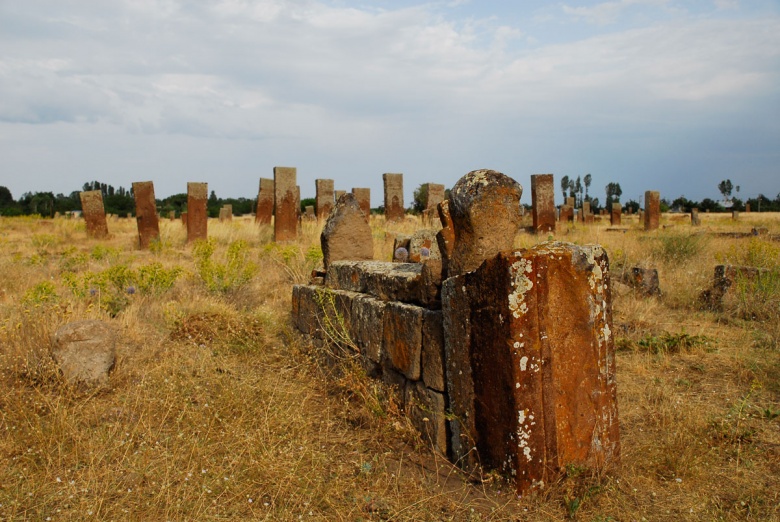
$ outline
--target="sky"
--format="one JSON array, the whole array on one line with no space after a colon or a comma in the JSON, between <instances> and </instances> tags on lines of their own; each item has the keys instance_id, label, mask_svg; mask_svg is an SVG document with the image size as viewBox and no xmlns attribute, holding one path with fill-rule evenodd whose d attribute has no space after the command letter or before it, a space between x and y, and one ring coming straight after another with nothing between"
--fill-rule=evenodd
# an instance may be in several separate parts
<instances>
[{"instance_id":1,"label":"sky","mask_svg":"<svg viewBox=\"0 0 780 522\"><path fill-rule=\"evenodd\" d=\"M370 187L373 207L382 203L382 173L403 173L407 207L415 188L426 181L451 185L472 169L491 168L513 177L525 188L521 202L530 203L530 175L553 172L560 204L560 178L592 175L591 195L604 201L607 182L620 183L624 200L639 200L646 190L660 190L662 198L719 199L718 183L727 178L740 187L739 198L780 194L780 0L611 0L602 2L354 0L111 0L0 0L0 181L17 199L25 192L45 191L68 194L92 179L128 189L133 181L153 181L157 198L186 191L187 181L206 181L219 197L256 197L259 177L272 178L274 165L296 167L302 197L314 197L315 178L333 178L337 189Z\"/></svg>"}]
</instances>

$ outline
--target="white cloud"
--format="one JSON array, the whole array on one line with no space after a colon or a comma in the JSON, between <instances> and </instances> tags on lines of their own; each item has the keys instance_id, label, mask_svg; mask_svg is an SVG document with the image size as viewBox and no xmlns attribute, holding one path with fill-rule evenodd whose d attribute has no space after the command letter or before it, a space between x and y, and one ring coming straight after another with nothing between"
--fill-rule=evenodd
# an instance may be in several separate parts
<instances>
[{"instance_id":1,"label":"white cloud","mask_svg":"<svg viewBox=\"0 0 780 522\"><path fill-rule=\"evenodd\" d=\"M634 6L653 6L662 7L668 4L671 0L617 0L615 1L602 2L592 6L586 6L574 7L564 4L562 7L564 13L573 17L585 20L590 23L602 26L612 24L618 21L619 17L628 9Z\"/></svg>"}]
</instances>

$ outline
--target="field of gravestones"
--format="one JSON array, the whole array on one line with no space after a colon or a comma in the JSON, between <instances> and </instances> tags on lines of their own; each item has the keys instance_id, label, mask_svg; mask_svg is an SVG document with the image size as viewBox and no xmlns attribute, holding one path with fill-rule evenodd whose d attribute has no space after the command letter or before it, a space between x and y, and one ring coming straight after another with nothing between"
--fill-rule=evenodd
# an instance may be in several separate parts
<instances>
[{"instance_id":1,"label":"field of gravestones","mask_svg":"<svg viewBox=\"0 0 780 522\"><path fill-rule=\"evenodd\" d=\"M662 214L659 229L647 233L636 215L623 215L620 230L610 230L609 216L596 216L592 223L559 223L555 234L518 233L513 246L523 249L553 239L579 244L602 244L609 257L616 350L621 462L605 470L569 466L555 483L522 498L495 472L465 476L412 427L392 389L366 376L352 353L301 337L290 321L292 285L306 283L322 262L319 222L304 219L298 240L274 244L272 227L245 217L208 221L208 241L187 244L186 229L179 220L160 220L160 240L139 251L136 220L109 217L107 239L88 239L83 219L0 218L0 460L0 520L776 520L780 519L780 240L780 214L742 213L736 221L730 215L700 214L701 226L693 227L688 214ZM63 325L88 318L107 322L115 334L117 359L107 383L91 387L66 383L51 355L53 333ZM391 260L395 235L410 234L423 226L414 215L397 224L370 217L375 259ZM717 303L702 300L702 293L713 290L716 265L758 268L750 278L739 272ZM635 285L635 269L657 269L660 295Z\"/></svg>"}]
</instances>

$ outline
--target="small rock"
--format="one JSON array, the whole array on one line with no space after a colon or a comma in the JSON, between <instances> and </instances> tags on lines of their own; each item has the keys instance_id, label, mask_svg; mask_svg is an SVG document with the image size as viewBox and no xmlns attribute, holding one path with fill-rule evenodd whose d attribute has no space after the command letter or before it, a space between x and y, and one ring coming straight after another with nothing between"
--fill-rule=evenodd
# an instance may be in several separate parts
<instances>
[{"instance_id":1,"label":"small rock","mask_svg":"<svg viewBox=\"0 0 780 522\"><path fill-rule=\"evenodd\" d=\"M60 368L67 382L72 383L81 382L87 384L99 384L107 382L109 372L114 366L116 354L116 341L113 329L106 322L95 320L85 320L66 324L58 329L53 336L52 356Z\"/></svg>"}]
</instances>

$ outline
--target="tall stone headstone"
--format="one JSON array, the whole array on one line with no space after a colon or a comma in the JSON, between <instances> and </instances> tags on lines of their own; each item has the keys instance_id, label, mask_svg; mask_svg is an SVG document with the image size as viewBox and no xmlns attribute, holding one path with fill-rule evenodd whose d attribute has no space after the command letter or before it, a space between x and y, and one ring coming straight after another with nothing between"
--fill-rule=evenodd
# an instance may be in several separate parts
<instances>
[{"instance_id":1,"label":"tall stone headstone","mask_svg":"<svg viewBox=\"0 0 780 522\"><path fill-rule=\"evenodd\" d=\"M272 220L274 209L274 179L260 178L259 183L259 188L255 216L255 223L260 224L270 224Z\"/></svg>"},{"instance_id":2,"label":"tall stone headstone","mask_svg":"<svg viewBox=\"0 0 780 522\"><path fill-rule=\"evenodd\" d=\"M208 215L207 211L208 191L208 183L188 182L187 187L188 198L187 201L187 241L192 242L198 240L206 240L208 236L207 231L207 223Z\"/></svg>"},{"instance_id":3,"label":"tall stone headstone","mask_svg":"<svg viewBox=\"0 0 780 522\"><path fill-rule=\"evenodd\" d=\"M357 200L359 205L365 216L366 221L369 222L370 218L371 207L370 200L370 188L352 188L352 192Z\"/></svg>"},{"instance_id":4,"label":"tall stone headstone","mask_svg":"<svg viewBox=\"0 0 780 522\"><path fill-rule=\"evenodd\" d=\"M335 205L334 180L330 179L315 179L316 193L315 204L316 218L319 220L325 220L328 216Z\"/></svg>"},{"instance_id":5,"label":"tall stone headstone","mask_svg":"<svg viewBox=\"0 0 780 522\"><path fill-rule=\"evenodd\" d=\"M700 226L701 224L701 220L700 220L698 208L692 208L691 211L691 225L694 226Z\"/></svg>"},{"instance_id":6,"label":"tall stone headstone","mask_svg":"<svg viewBox=\"0 0 780 522\"><path fill-rule=\"evenodd\" d=\"M621 203L612 203L611 214L611 226L617 226L621 225L621 221L622 207Z\"/></svg>"},{"instance_id":7,"label":"tall stone headstone","mask_svg":"<svg viewBox=\"0 0 780 522\"><path fill-rule=\"evenodd\" d=\"M536 174L531 176L533 228L536 233L555 232L555 218L556 216L554 198L555 190L553 178L553 174Z\"/></svg>"},{"instance_id":8,"label":"tall stone headstone","mask_svg":"<svg viewBox=\"0 0 780 522\"><path fill-rule=\"evenodd\" d=\"M750 203L746 203L745 206L745 213L750 213L751 211L751 207Z\"/></svg>"},{"instance_id":9,"label":"tall stone headstone","mask_svg":"<svg viewBox=\"0 0 780 522\"><path fill-rule=\"evenodd\" d=\"M445 188L444 184L428 183L426 185L426 193L425 210L431 210L435 211L439 203L443 202L445 195Z\"/></svg>"},{"instance_id":10,"label":"tall stone headstone","mask_svg":"<svg viewBox=\"0 0 780 522\"><path fill-rule=\"evenodd\" d=\"M403 221L405 216L403 189L403 174L399 173L383 173L384 196L385 216L387 221Z\"/></svg>"},{"instance_id":11,"label":"tall stone headstone","mask_svg":"<svg viewBox=\"0 0 780 522\"><path fill-rule=\"evenodd\" d=\"M732 213L732 220L737 221L739 218L739 211L735 210L733 210Z\"/></svg>"},{"instance_id":12,"label":"tall stone headstone","mask_svg":"<svg viewBox=\"0 0 780 522\"><path fill-rule=\"evenodd\" d=\"M563 223L574 222L574 211L573 207L572 207L567 204L563 204L565 205L561 205L559 216L559 221Z\"/></svg>"},{"instance_id":13,"label":"tall stone headstone","mask_svg":"<svg viewBox=\"0 0 780 522\"><path fill-rule=\"evenodd\" d=\"M341 197L333 210L329 215L321 234L321 246L323 254L323 263L326 271L332 261L373 260L373 239L371 229L367 222L354 194L346 194Z\"/></svg>"},{"instance_id":14,"label":"tall stone headstone","mask_svg":"<svg viewBox=\"0 0 780 522\"><path fill-rule=\"evenodd\" d=\"M274 241L287 241L296 240L298 233L298 218L300 213L299 190L297 184L297 169L289 167L274 167L274 181L275 189L274 196L275 204Z\"/></svg>"},{"instance_id":15,"label":"tall stone headstone","mask_svg":"<svg viewBox=\"0 0 780 522\"><path fill-rule=\"evenodd\" d=\"M133 192L135 201L137 226L139 235L139 244L141 249L148 249L153 240L159 240L160 235L159 226L153 183L151 180L146 182L136 182L132 183Z\"/></svg>"},{"instance_id":16,"label":"tall stone headstone","mask_svg":"<svg viewBox=\"0 0 780 522\"><path fill-rule=\"evenodd\" d=\"M80 197L82 206L82 212L85 220L87 236L93 238L104 238L108 236L108 231L105 210L103 203L102 193L99 189L92 191L85 191L80 193Z\"/></svg>"},{"instance_id":17,"label":"tall stone headstone","mask_svg":"<svg viewBox=\"0 0 780 522\"><path fill-rule=\"evenodd\" d=\"M232 204L226 204L220 209L219 216L219 222L232 221L233 213L232 208Z\"/></svg>"},{"instance_id":18,"label":"tall stone headstone","mask_svg":"<svg viewBox=\"0 0 780 522\"><path fill-rule=\"evenodd\" d=\"M522 187L513 179L499 172L491 170L477 170L467 174L460 179L451 190L448 206L455 233L451 256L447 262L447 275L451 277L476 269L484 260L504 250L511 249L520 224L520 214L519 203L522 193Z\"/></svg>"},{"instance_id":19,"label":"tall stone headstone","mask_svg":"<svg viewBox=\"0 0 780 522\"><path fill-rule=\"evenodd\" d=\"M660 193L657 191L645 191L644 231L649 231L658 229L660 224Z\"/></svg>"},{"instance_id":20,"label":"tall stone headstone","mask_svg":"<svg viewBox=\"0 0 780 522\"><path fill-rule=\"evenodd\" d=\"M575 197L567 197L566 200L566 205L569 205L573 210L576 206Z\"/></svg>"}]
</instances>

